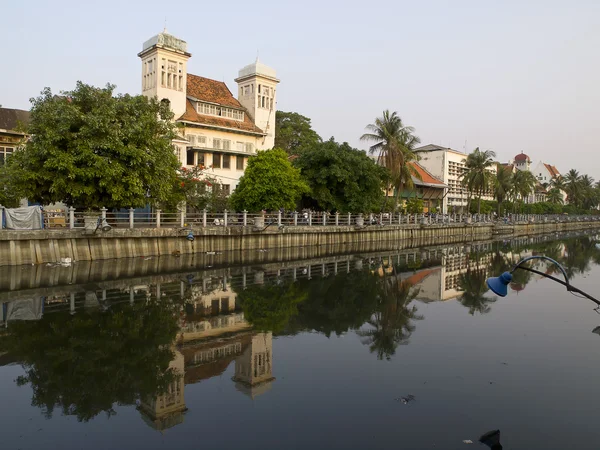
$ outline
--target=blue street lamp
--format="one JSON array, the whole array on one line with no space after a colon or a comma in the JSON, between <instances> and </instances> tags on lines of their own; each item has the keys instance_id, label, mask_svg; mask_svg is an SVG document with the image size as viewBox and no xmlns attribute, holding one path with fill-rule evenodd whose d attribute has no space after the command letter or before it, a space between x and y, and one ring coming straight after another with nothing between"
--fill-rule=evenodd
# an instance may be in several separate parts
<instances>
[{"instance_id":1,"label":"blue street lamp","mask_svg":"<svg viewBox=\"0 0 600 450\"><path fill-rule=\"evenodd\" d=\"M591 300L600 306L600 302L588 294L571 285L565 270L562 265L553 259L545 256L532 256L520 260L509 272L505 272L498 277L488 278L487 285L492 292L504 298L507 295L508 285L512 280L512 273L518 269L526 270L550 279L561 284L566 287L568 292L575 292L580 294ZM540 259L552 262L554 264L560 269L564 278L564 281L540 271L524 266L521 264L534 259Z\"/></svg>"}]
</instances>

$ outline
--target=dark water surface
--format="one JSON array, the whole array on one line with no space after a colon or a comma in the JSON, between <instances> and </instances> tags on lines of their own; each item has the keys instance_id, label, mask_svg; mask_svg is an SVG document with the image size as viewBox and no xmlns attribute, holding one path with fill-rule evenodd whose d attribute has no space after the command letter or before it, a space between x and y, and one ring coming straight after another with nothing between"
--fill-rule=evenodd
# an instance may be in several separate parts
<instances>
[{"instance_id":1,"label":"dark water surface","mask_svg":"<svg viewBox=\"0 0 600 450\"><path fill-rule=\"evenodd\" d=\"M527 272L517 272L507 298L497 298L484 286L487 276L499 274L521 257L543 253L564 263L574 285L600 298L600 252L595 234L562 238L546 237L480 244L322 257L311 259L227 267L227 262L174 272L113 279L92 268L87 278L73 274L82 267L43 267L40 274L28 276L34 284L1 291L0 366L0 444L2 449L204 448L209 449L433 449L488 448L477 441L487 431L500 429L503 449L599 449L600 375L600 335L592 331L600 324L593 302L568 294L562 286ZM539 262L533 267L557 276L552 267Z\"/></svg>"}]
</instances>

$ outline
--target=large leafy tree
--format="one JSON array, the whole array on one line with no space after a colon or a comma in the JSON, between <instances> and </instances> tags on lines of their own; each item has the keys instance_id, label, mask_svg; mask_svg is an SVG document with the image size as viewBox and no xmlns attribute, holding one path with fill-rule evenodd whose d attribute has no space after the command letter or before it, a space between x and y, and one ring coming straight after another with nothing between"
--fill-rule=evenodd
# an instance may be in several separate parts
<instances>
[{"instance_id":1,"label":"large leafy tree","mask_svg":"<svg viewBox=\"0 0 600 450\"><path fill-rule=\"evenodd\" d=\"M302 195L309 192L309 188L306 182L300 177L300 171L292 166L285 151L280 149L273 149L266 151L261 151L255 156L251 156L248 161L248 165L237 188L230 198L231 205L239 211L244 210L252 211L285 209L294 210Z\"/></svg>"},{"instance_id":2,"label":"large leafy tree","mask_svg":"<svg viewBox=\"0 0 600 450\"><path fill-rule=\"evenodd\" d=\"M477 194L478 204L478 213L481 213L481 198L483 194L493 186L494 179L494 175L491 170L495 163L493 159L496 156L494 151L488 150L482 151L477 147L473 152L468 155L465 161L465 170L462 177L461 183L471 192Z\"/></svg>"},{"instance_id":3,"label":"large leafy tree","mask_svg":"<svg viewBox=\"0 0 600 450\"><path fill-rule=\"evenodd\" d=\"M495 178L493 181L494 189L494 194L497 201L497 212L500 216L501 212L502 203L509 197L512 190L512 175L511 171L507 168L500 164L497 164L497 170Z\"/></svg>"},{"instance_id":4,"label":"large leafy tree","mask_svg":"<svg viewBox=\"0 0 600 450\"><path fill-rule=\"evenodd\" d=\"M276 117L275 140L275 148L280 148L286 151L290 155L297 155L302 154L305 150L312 149L319 145L322 141L321 137L312 129L310 119L297 113L291 112L276 111Z\"/></svg>"},{"instance_id":5,"label":"large leafy tree","mask_svg":"<svg viewBox=\"0 0 600 450\"><path fill-rule=\"evenodd\" d=\"M383 189L388 178L388 171L377 164L363 152L352 148L347 143L339 144L332 139L305 151L293 162L294 166L300 169L302 176L308 183L310 187L310 193L305 195L304 202L307 206L313 207L323 210L345 212L369 212L380 208L384 200L384 193Z\"/></svg>"},{"instance_id":6,"label":"large leafy tree","mask_svg":"<svg viewBox=\"0 0 600 450\"><path fill-rule=\"evenodd\" d=\"M374 123L366 126L367 133L361 136L360 140L374 143L369 148L370 154L376 154L378 163L390 170L391 180L391 185L395 190L396 199L405 188L412 189L413 185L412 177L421 178L414 166L407 163L418 160L413 148L421 141L414 133L415 129L410 126L406 126L396 112L391 113L386 109L380 117L376 118Z\"/></svg>"},{"instance_id":7,"label":"large leafy tree","mask_svg":"<svg viewBox=\"0 0 600 450\"><path fill-rule=\"evenodd\" d=\"M31 136L23 150L15 153L9 161L9 169L14 173L17 184L29 200L44 204L63 202L71 206L94 209L101 208L141 207L152 201L159 202L169 198L179 164L172 145L175 127L168 103L140 96L113 95L115 86L109 84L104 88L98 88L78 82L75 90L55 95L46 87L41 96L32 100L31 120L28 130Z\"/></svg>"},{"instance_id":8,"label":"large leafy tree","mask_svg":"<svg viewBox=\"0 0 600 450\"><path fill-rule=\"evenodd\" d=\"M22 198L25 198L25 194L22 192L22 188L18 188L14 178L16 175L15 171L9 170L6 165L0 165L0 205L9 208L13 208L18 207Z\"/></svg>"}]
</instances>

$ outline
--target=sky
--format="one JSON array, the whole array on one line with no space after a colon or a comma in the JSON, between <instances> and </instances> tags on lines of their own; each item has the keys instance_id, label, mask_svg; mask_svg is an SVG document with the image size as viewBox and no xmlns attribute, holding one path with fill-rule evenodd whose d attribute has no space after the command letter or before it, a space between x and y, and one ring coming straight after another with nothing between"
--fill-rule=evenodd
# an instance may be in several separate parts
<instances>
[{"instance_id":1,"label":"sky","mask_svg":"<svg viewBox=\"0 0 600 450\"><path fill-rule=\"evenodd\" d=\"M314 129L325 139L331 137L365 150L369 146L359 139L365 127L386 110L397 111L405 124L414 127L423 144L431 143L469 152L476 147L494 151L503 163L523 151L533 160L554 164L563 173L573 168L600 180L600 77L600 0L495 0L331 1L327 0L228 2L118 1L35 1L2 3L3 26L0 30L4 53L0 73L0 103L3 107L29 109L29 99L48 86L55 92L73 89L77 80L99 86L115 83L118 92L137 94L141 93L141 63L137 55L144 41L162 31L166 22L167 32L187 41L192 57L187 64L189 73L225 81L233 92L237 92L234 80L240 68L254 61L258 53L262 62L276 69L280 81L277 109L297 112L311 118Z\"/></svg>"}]
</instances>

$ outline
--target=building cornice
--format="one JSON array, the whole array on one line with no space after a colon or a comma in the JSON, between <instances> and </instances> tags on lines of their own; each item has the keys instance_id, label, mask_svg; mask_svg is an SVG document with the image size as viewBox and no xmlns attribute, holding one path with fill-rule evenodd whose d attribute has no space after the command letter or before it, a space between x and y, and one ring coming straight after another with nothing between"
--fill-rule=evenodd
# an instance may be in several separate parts
<instances>
[{"instance_id":1,"label":"building cornice","mask_svg":"<svg viewBox=\"0 0 600 450\"><path fill-rule=\"evenodd\" d=\"M262 137L267 135L267 133L261 132L256 132L247 130L243 130L236 128L224 127L216 125L212 125L200 123L184 120L178 120L177 122L187 125L200 128L212 129L221 131L225 131L240 134L258 136Z\"/></svg>"}]
</instances>

